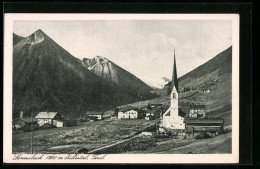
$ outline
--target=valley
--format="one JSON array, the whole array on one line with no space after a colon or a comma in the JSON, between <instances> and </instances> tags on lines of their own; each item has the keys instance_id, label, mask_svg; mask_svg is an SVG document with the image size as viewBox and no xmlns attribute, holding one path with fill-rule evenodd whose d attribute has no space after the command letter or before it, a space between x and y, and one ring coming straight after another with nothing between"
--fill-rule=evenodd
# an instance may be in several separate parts
<instances>
[{"instance_id":1,"label":"valley","mask_svg":"<svg viewBox=\"0 0 260 169\"><path fill-rule=\"evenodd\" d=\"M63 118L74 120L85 116L86 112L90 110L104 112L104 120L96 121L81 122L75 126L38 130L34 131L34 136L33 141L35 153L61 154L66 153L70 154L77 153L77 151L101 153L193 153L231 153L231 130L227 131L223 134L210 139L198 140L194 138L190 139L168 139L159 141L153 136L145 138L139 136L140 133L160 122L160 118L154 120L136 119L119 119L112 119L115 108L133 107L141 109L149 104L162 104L164 108L163 114L170 106L171 100L169 96L172 84L165 78L166 85L161 89L151 87L146 84L140 79L125 70L106 58L101 56L97 56L91 59L86 58L82 60L77 59L55 42L42 31L38 30L28 37L24 38L14 34L13 41L14 45L13 60L13 119L17 118L21 110L25 111L25 116L29 116L31 112L50 111L60 112ZM179 102L183 103L202 104L206 107L206 117L212 117L224 118L224 127L230 127L232 131L232 46L199 67L178 78L179 86ZM12 137L13 153L30 153L30 132L25 132L21 130L13 130Z\"/></svg>"}]
</instances>

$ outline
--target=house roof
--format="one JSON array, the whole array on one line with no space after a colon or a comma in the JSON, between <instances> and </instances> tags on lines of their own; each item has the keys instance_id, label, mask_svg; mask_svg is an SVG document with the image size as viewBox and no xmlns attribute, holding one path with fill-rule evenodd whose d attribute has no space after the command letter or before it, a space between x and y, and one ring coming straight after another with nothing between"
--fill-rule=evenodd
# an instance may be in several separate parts
<instances>
[{"instance_id":1,"label":"house roof","mask_svg":"<svg viewBox=\"0 0 260 169\"><path fill-rule=\"evenodd\" d=\"M96 111L87 111L86 114L89 115L102 115L103 113L104 112Z\"/></svg>"},{"instance_id":2,"label":"house roof","mask_svg":"<svg viewBox=\"0 0 260 169\"><path fill-rule=\"evenodd\" d=\"M161 110L156 109L152 109L145 112L148 113L153 114L157 113L161 113Z\"/></svg>"},{"instance_id":3,"label":"house roof","mask_svg":"<svg viewBox=\"0 0 260 169\"><path fill-rule=\"evenodd\" d=\"M19 119L25 122L30 123L31 123L32 119L31 117L26 117L28 118L21 118ZM37 122L37 119L33 118L33 122Z\"/></svg>"},{"instance_id":4,"label":"house roof","mask_svg":"<svg viewBox=\"0 0 260 169\"><path fill-rule=\"evenodd\" d=\"M186 115L185 111L184 113L183 110L179 108L179 112L178 115L182 117L185 117Z\"/></svg>"},{"instance_id":5,"label":"house roof","mask_svg":"<svg viewBox=\"0 0 260 169\"><path fill-rule=\"evenodd\" d=\"M140 111L140 109L135 107L129 106L125 107L123 107L119 108L119 112L126 112L132 110L134 110L138 112Z\"/></svg>"},{"instance_id":6,"label":"house roof","mask_svg":"<svg viewBox=\"0 0 260 169\"><path fill-rule=\"evenodd\" d=\"M190 109L205 109L206 108L205 105L199 104L201 105L191 104L190 107Z\"/></svg>"},{"instance_id":7,"label":"house roof","mask_svg":"<svg viewBox=\"0 0 260 169\"><path fill-rule=\"evenodd\" d=\"M133 110L139 112L141 110L137 108L128 108L120 110L120 112L125 112Z\"/></svg>"},{"instance_id":8,"label":"house roof","mask_svg":"<svg viewBox=\"0 0 260 169\"><path fill-rule=\"evenodd\" d=\"M162 114L165 116L170 116L170 109L168 109Z\"/></svg>"},{"instance_id":9,"label":"house roof","mask_svg":"<svg viewBox=\"0 0 260 169\"><path fill-rule=\"evenodd\" d=\"M46 118L52 119L59 113L57 112L39 112L37 116L35 117L36 119L41 118L39 119L43 118L45 118L48 119Z\"/></svg>"},{"instance_id":10,"label":"house roof","mask_svg":"<svg viewBox=\"0 0 260 169\"><path fill-rule=\"evenodd\" d=\"M55 121L63 123L66 123L63 121L59 120L55 120Z\"/></svg>"},{"instance_id":11,"label":"house roof","mask_svg":"<svg viewBox=\"0 0 260 169\"><path fill-rule=\"evenodd\" d=\"M151 106L149 107L160 107L164 105L162 104L157 103L148 104ZM148 106L148 105L147 104L147 106Z\"/></svg>"},{"instance_id":12,"label":"house roof","mask_svg":"<svg viewBox=\"0 0 260 169\"><path fill-rule=\"evenodd\" d=\"M182 117L185 117L187 115L179 108L178 115ZM169 109L164 113L165 114L165 116L170 116L171 109ZM166 114L165 113L166 113Z\"/></svg>"}]
</instances>

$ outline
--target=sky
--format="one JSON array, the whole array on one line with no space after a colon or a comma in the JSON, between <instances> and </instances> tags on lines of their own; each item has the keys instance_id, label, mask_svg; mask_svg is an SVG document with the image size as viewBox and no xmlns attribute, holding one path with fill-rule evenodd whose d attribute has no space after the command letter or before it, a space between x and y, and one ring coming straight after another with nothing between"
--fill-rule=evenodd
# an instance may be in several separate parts
<instances>
[{"instance_id":1,"label":"sky","mask_svg":"<svg viewBox=\"0 0 260 169\"><path fill-rule=\"evenodd\" d=\"M14 21L13 30L17 35L25 37L40 29L61 46L74 56L80 59L87 58L92 58L96 56L102 56L112 61L118 65L141 79L147 83L151 84L160 83L160 79L164 77L171 79L173 63L174 49L175 50L178 78L209 60L232 45L232 20L110 20L58 21Z\"/></svg>"}]
</instances>

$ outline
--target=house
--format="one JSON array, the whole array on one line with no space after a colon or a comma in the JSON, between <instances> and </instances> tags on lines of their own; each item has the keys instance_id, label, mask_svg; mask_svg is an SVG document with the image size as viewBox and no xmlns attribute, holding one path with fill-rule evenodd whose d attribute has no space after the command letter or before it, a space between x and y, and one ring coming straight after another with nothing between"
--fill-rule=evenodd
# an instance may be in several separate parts
<instances>
[{"instance_id":1,"label":"house","mask_svg":"<svg viewBox=\"0 0 260 169\"><path fill-rule=\"evenodd\" d=\"M53 122L55 121L53 120L57 120L61 121L62 119L61 115L57 112L39 112L37 116L34 118L37 119L39 126L41 126L45 124L49 124L54 125L57 127L56 125L58 124Z\"/></svg>"},{"instance_id":2,"label":"house","mask_svg":"<svg viewBox=\"0 0 260 169\"><path fill-rule=\"evenodd\" d=\"M190 117L196 118L201 117L205 117L206 113L206 109L205 105L201 104L191 104L189 108L190 108L189 118Z\"/></svg>"},{"instance_id":3,"label":"house","mask_svg":"<svg viewBox=\"0 0 260 169\"><path fill-rule=\"evenodd\" d=\"M102 120L103 118L103 112L97 111L87 111L86 114L90 119L91 117L91 119L96 117L98 121L99 120Z\"/></svg>"},{"instance_id":4,"label":"house","mask_svg":"<svg viewBox=\"0 0 260 169\"><path fill-rule=\"evenodd\" d=\"M155 110L151 109L153 110L147 110L145 113L145 119L147 120L151 120L156 119L161 117L161 113L162 113L161 109L153 109Z\"/></svg>"},{"instance_id":5,"label":"house","mask_svg":"<svg viewBox=\"0 0 260 169\"><path fill-rule=\"evenodd\" d=\"M136 108L131 107L127 107L127 108L120 110L119 109L118 115L118 119L136 119L143 118L143 114L141 110Z\"/></svg>"},{"instance_id":6,"label":"house","mask_svg":"<svg viewBox=\"0 0 260 169\"><path fill-rule=\"evenodd\" d=\"M185 129L184 118L186 116L184 116L179 113L178 97L179 91L178 86L177 71L176 66L175 51L174 53L174 60L173 67L172 82L171 84L172 88L170 96L171 100L169 109L165 112L163 113L163 117L162 121L163 127L168 129L179 130L183 131Z\"/></svg>"},{"instance_id":7,"label":"house","mask_svg":"<svg viewBox=\"0 0 260 169\"><path fill-rule=\"evenodd\" d=\"M206 106L202 104L191 104L188 102L181 102L179 105L179 109L180 113L185 114L183 115L187 117L198 118L205 117L206 113Z\"/></svg>"}]
</instances>

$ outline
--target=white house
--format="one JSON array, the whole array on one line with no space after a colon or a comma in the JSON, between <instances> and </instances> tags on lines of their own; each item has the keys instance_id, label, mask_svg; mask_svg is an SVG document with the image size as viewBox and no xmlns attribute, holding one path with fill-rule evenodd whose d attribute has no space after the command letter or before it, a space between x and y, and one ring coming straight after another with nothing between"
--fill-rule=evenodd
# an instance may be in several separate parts
<instances>
[{"instance_id":1,"label":"white house","mask_svg":"<svg viewBox=\"0 0 260 169\"><path fill-rule=\"evenodd\" d=\"M139 110L135 108L125 108L127 109L120 110L118 113L118 119L136 119L140 117L140 115L141 115Z\"/></svg>"},{"instance_id":2,"label":"white house","mask_svg":"<svg viewBox=\"0 0 260 169\"><path fill-rule=\"evenodd\" d=\"M61 115L57 112L39 112L37 116L34 118L37 119L39 126L41 126L47 123L49 124L56 125L52 122L55 120L62 120L62 119Z\"/></svg>"},{"instance_id":3,"label":"white house","mask_svg":"<svg viewBox=\"0 0 260 169\"><path fill-rule=\"evenodd\" d=\"M178 98L178 87L177 72L176 67L175 52L174 54L174 62L173 69L172 84L171 99L171 103L170 107L163 115L163 127L170 129L185 129L184 119L185 118L179 115Z\"/></svg>"},{"instance_id":4,"label":"white house","mask_svg":"<svg viewBox=\"0 0 260 169\"><path fill-rule=\"evenodd\" d=\"M195 117L193 118L201 117L205 117L206 113L206 109L205 105L201 104L194 104L190 105L190 110L189 117Z\"/></svg>"}]
</instances>

